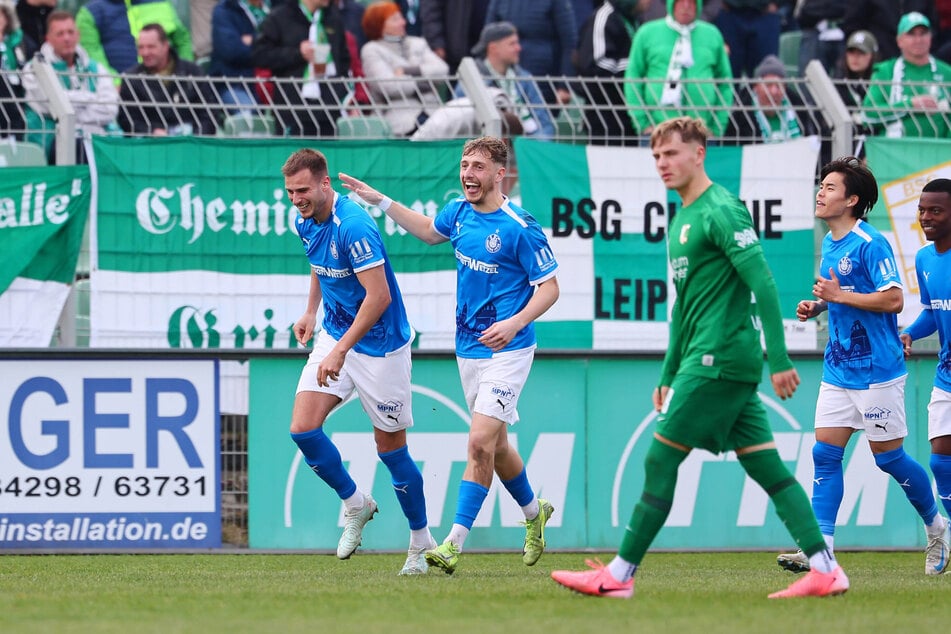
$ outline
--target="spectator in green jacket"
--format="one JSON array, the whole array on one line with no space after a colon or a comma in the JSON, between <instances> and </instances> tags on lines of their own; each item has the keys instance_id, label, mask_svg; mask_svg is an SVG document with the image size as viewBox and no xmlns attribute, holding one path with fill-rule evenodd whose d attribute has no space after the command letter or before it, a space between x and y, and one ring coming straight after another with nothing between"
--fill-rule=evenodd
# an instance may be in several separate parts
<instances>
[{"instance_id":1,"label":"spectator in green jacket","mask_svg":"<svg viewBox=\"0 0 951 634\"><path fill-rule=\"evenodd\" d=\"M137 51L137 38L142 27L148 24L159 24L167 32L172 49L180 59L194 61L194 57L190 33L183 23L170 0L91 0L77 12L76 20L80 33L80 44L90 57L116 76L139 63Z\"/></svg>"},{"instance_id":2,"label":"spectator in green jacket","mask_svg":"<svg viewBox=\"0 0 951 634\"><path fill-rule=\"evenodd\" d=\"M649 21L641 26L635 34L625 74L625 96L634 126L640 135L648 136L657 124L678 116L699 117L715 136L721 136L726 128L734 94L730 81L733 75L722 35L714 25L696 19L702 8L702 0L667 0L668 18Z\"/></svg>"},{"instance_id":3,"label":"spectator in green jacket","mask_svg":"<svg viewBox=\"0 0 951 634\"><path fill-rule=\"evenodd\" d=\"M911 12L903 15L898 25L896 41L901 52L900 56L881 62L874 67L870 86L863 103L866 119L876 133L895 138L913 137L948 138L951 134L948 123L949 99L951 95L948 88L951 77L951 67L930 54L932 36L930 20L920 12Z\"/></svg>"}]
</instances>

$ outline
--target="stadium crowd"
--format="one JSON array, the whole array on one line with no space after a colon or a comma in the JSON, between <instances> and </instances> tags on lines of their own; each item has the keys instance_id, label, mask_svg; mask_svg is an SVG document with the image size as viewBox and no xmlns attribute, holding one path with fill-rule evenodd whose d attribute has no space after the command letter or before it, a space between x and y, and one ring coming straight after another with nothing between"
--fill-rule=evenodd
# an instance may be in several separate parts
<instances>
[{"instance_id":1,"label":"stadium crowd","mask_svg":"<svg viewBox=\"0 0 951 634\"><path fill-rule=\"evenodd\" d=\"M800 78L810 60L819 60L835 82L860 134L948 138L951 82L951 0L533 0L394 0L219 0L209 11L197 0L188 5L167 0L82 0L69 11L54 0L0 0L0 136L40 142L52 152L52 113L31 68L38 53L54 66L76 109L78 129L97 134L220 134L234 131L233 115L249 115L248 133L313 137L343 136L358 123L378 125L383 136L422 139L467 136L473 131L472 105L456 74L463 57L474 57L504 121L505 133L554 138L559 118L581 112L576 127L591 144L645 145L654 126L677 115L700 116L722 142L771 142L825 131L823 117L803 117L814 101ZM107 75L116 90L101 93Z\"/></svg>"}]
</instances>

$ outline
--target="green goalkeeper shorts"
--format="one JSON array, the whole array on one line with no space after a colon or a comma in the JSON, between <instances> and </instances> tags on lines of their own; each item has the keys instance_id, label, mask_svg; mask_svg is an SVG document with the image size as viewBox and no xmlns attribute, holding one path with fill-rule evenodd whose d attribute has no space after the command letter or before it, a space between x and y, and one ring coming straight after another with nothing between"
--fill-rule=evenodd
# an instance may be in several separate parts
<instances>
[{"instance_id":1,"label":"green goalkeeper shorts","mask_svg":"<svg viewBox=\"0 0 951 634\"><path fill-rule=\"evenodd\" d=\"M757 394L757 384L745 383L687 375L676 375L673 381L657 420L656 432L662 437L692 448L701 448L715 453L772 442L773 436L767 417L767 412Z\"/></svg>"}]
</instances>

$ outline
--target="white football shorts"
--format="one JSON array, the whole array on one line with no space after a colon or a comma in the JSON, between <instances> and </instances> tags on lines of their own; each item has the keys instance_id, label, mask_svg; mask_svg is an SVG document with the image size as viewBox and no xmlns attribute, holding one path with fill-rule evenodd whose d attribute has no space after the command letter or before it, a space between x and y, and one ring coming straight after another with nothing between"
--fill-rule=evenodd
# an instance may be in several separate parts
<instances>
[{"instance_id":1,"label":"white football shorts","mask_svg":"<svg viewBox=\"0 0 951 634\"><path fill-rule=\"evenodd\" d=\"M498 353L489 358L474 359L457 357L457 362L467 405L471 413L479 413L497 419L512 426L519 420L517 404L533 362L535 346L523 349Z\"/></svg>"},{"instance_id":2,"label":"white football shorts","mask_svg":"<svg viewBox=\"0 0 951 634\"><path fill-rule=\"evenodd\" d=\"M933 387L931 398L928 407L928 437L929 441L938 437L951 435L951 393L943 390L937 387Z\"/></svg>"},{"instance_id":3,"label":"white football shorts","mask_svg":"<svg viewBox=\"0 0 951 634\"><path fill-rule=\"evenodd\" d=\"M904 405L904 390L906 377L902 376L891 381L872 385L866 390L841 388L824 382L821 383L815 412L815 428L837 428L848 427L858 430L864 430L869 441L882 442L905 437L908 433Z\"/></svg>"},{"instance_id":4,"label":"white football shorts","mask_svg":"<svg viewBox=\"0 0 951 634\"><path fill-rule=\"evenodd\" d=\"M394 432L413 426L411 382L411 342L383 357L368 356L351 349L347 354L337 380L329 380L329 387L319 386L317 382L317 370L320 363L338 342L322 329L316 337L314 347L302 372L296 392L313 391L335 395L345 402L355 389L364 410L370 418L374 427L386 432Z\"/></svg>"}]
</instances>

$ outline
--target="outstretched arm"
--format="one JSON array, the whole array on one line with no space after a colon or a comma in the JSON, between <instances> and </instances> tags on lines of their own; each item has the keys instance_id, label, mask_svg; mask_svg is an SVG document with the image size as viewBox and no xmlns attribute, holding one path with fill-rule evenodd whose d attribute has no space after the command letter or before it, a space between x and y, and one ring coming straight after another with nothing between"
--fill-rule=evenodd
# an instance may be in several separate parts
<instances>
[{"instance_id":1,"label":"outstretched arm","mask_svg":"<svg viewBox=\"0 0 951 634\"><path fill-rule=\"evenodd\" d=\"M337 174L344 187L352 191L369 204L377 206L398 224L420 240L431 245L444 242L449 239L435 230L433 218L418 213L395 201L385 196L365 183L353 177L343 173Z\"/></svg>"}]
</instances>

